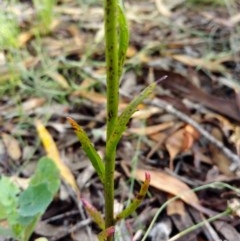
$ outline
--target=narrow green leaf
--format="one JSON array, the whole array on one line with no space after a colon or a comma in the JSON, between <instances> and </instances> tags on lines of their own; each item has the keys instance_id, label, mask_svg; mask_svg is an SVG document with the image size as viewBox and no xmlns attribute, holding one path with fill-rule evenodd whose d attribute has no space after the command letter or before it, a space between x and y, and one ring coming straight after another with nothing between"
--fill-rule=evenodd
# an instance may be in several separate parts
<instances>
[{"instance_id":1,"label":"narrow green leaf","mask_svg":"<svg viewBox=\"0 0 240 241\"><path fill-rule=\"evenodd\" d=\"M166 78L165 76L159 80L158 81L151 84L142 91L138 96L133 99L130 103L124 110L119 117L116 124L112 134L109 139L107 143L107 151L115 149L122 135L126 128L126 126L133 113L137 110L137 106L145 100L153 91L158 83L162 80Z\"/></svg>"},{"instance_id":2,"label":"narrow green leaf","mask_svg":"<svg viewBox=\"0 0 240 241\"><path fill-rule=\"evenodd\" d=\"M104 164L101 158L92 144L84 130L71 118L69 117L67 117L68 120L75 132L81 144L83 149L91 162L97 173L102 183L104 183L104 175L105 169Z\"/></svg>"},{"instance_id":3,"label":"narrow green leaf","mask_svg":"<svg viewBox=\"0 0 240 241\"><path fill-rule=\"evenodd\" d=\"M115 219L115 223L122 219L124 219L131 215L139 206L144 198L148 190L150 182L150 175L147 171L145 174L145 180L143 184L142 183L141 188L139 192L131 203L121 212L117 215Z\"/></svg>"},{"instance_id":4,"label":"narrow green leaf","mask_svg":"<svg viewBox=\"0 0 240 241\"><path fill-rule=\"evenodd\" d=\"M119 33L119 40L118 59L118 64L119 78L120 78L122 73L122 69L125 59L129 41L129 30L127 22L126 15L125 15L122 3L119 2L118 5L118 15Z\"/></svg>"},{"instance_id":5,"label":"narrow green leaf","mask_svg":"<svg viewBox=\"0 0 240 241\"><path fill-rule=\"evenodd\" d=\"M93 206L86 200L85 199L81 199L83 204L89 215L93 220L99 227L102 230L106 229L105 228L105 222L103 218L102 217L101 213Z\"/></svg>"}]
</instances>

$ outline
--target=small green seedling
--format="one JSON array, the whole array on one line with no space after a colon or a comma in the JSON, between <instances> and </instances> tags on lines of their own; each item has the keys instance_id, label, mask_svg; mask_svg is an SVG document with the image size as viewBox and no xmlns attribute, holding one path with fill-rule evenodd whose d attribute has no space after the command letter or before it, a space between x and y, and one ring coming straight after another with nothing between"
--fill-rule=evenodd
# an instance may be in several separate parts
<instances>
[{"instance_id":1,"label":"small green seedling","mask_svg":"<svg viewBox=\"0 0 240 241\"><path fill-rule=\"evenodd\" d=\"M69 117L68 120L72 126L81 144L83 149L90 160L104 187L105 207L105 219L103 219L101 213L89 204L86 200L82 200L84 206L89 214L102 231L98 236L99 240L113 241L113 237L114 227L118 221L126 218L134 212L141 203L148 190L150 179L150 175L147 173L144 181L139 192L129 205L121 212L114 217L113 207L114 201L114 177L116 150L118 144L132 115L137 109L138 105L144 101L152 92L158 83L158 82L153 83L141 92L137 97L133 99L123 112L118 117L119 91L119 85L128 46L129 38L129 32L126 18L122 2L119 0L105 0L104 3L105 40L105 54L106 58L107 78L107 134L105 150L105 157L102 159L95 148L85 132L73 119Z\"/></svg>"},{"instance_id":2,"label":"small green seedling","mask_svg":"<svg viewBox=\"0 0 240 241\"><path fill-rule=\"evenodd\" d=\"M2 176L0 180L0 191L1 195L0 202L0 237L13 238L20 241L28 241L37 223L53 199L54 196L59 188L60 182L59 172L53 161L51 159L44 157L38 163L37 168L35 173L32 177L30 181L29 185L27 189L23 191L14 184L8 177Z\"/></svg>"}]
</instances>

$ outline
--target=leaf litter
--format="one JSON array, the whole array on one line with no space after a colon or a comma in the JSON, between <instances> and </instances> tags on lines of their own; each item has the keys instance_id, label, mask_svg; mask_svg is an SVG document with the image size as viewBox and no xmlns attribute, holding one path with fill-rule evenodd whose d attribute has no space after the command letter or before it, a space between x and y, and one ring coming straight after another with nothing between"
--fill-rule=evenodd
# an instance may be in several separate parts
<instances>
[{"instance_id":1,"label":"leaf litter","mask_svg":"<svg viewBox=\"0 0 240 241\"><path fill-rule=\"evenodd\" d=\"M166 240L185 229L225 210L231 201L239 202L239 195L226 189L208 188L195 193L191 189L208 183L220 180L239 188L240 162L236 161L235 168L231 168L232 160L214 140L220 141L231 154L239 156L239 122L240 118L239 99L239 32L238 28L240 4L233 0L228 6L208 3L202 4L197 1L184 0L178 1L140 1L130 0L125 2L131 33L126 63L126 68L122 79L120 93L122 110L146 85L166 75L168 79L162 82L147 102L140 105L130 121L129 126L118 147L116 177L116 199L119 204L132 199L139 189L138 181L143 179L146 169L151 175L151 187L148 196L136 212L137 217L131 217L118 227L116 237L121 237L121 232L127 235L123 240L141 240L159 207L173 196L180 195L180 200L176 200L167 206L157 219L152 230L148 236L148 240ZM103 35L102 30L103 12L99 2L91 3L80 3L70 0L60 1L54 8L54 20L48 35L40 32L39 39L35 31L35 22L31 20L36 13L30 0L13 5L9 4L5 11L13 13L18 20L20 31L18 38L20 49L16 50L0 51L2 60L0 67L0 173L12 176L17 180L27 180L38 159L45 154L43 146L39 144L40 139L34 126L36 119L45 123L58 160L66 160L66 164L58 164L68 173L65 178L70 182L74 189L80 188L81 196L102 211L104 206L103 199L103 189L66 120L67 115L74 118L88 134L101 155L104 156L105 109L106 97ZM44 235L51 240L90 240L95 240L97 229L86 216L81 214L69 189L62 185L61 190L39 224L32 239ZM238 240L240 235L239 214L209 223L178 240L210 241L223 240ZM211 138L207 138L200 130L173 111L169 111L169 106L174 107L205 130ZM159 101L165 104L160 107L153 104ZM32 150L26 155L27 148ZM136 180L131 178L134 172ZM131 179L134 185L128 185Z\"/></svg>"}]
</instances>

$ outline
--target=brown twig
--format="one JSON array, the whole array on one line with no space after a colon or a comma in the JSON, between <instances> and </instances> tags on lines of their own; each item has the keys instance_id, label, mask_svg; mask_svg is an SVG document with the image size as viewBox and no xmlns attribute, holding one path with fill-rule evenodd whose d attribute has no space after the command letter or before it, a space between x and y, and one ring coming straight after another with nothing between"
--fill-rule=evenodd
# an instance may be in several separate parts
<instances>
[{"instance_id":1,"label":"brown twig","mask_svg":"<svg viewBox=\"0 0 240 241\"><path fill-rule=\"evenodd\" d=\"M224 144L218 140L203 128L195 121L185 114L173 107L172 105L165 101L161 100L158 99L158 100L147 103L149 104L163 109L169 113L174 115L183 121L191 125L192 126L203 136L210 142L214 144L217 147L233 162L230 167L231 172L232 171L237 171L237 169L240 169L240 157L231 151L231 150L224 146Z\"/></svg>"}]
</instances>

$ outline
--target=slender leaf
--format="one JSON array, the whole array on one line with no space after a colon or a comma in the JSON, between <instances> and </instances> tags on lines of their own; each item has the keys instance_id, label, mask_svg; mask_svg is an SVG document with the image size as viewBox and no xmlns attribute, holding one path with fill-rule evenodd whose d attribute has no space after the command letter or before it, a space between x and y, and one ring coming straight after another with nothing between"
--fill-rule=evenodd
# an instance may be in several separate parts
<instances>
[{"instance_id":1,"label":"slender leaf","mask_svg":"<svg viewBox=\"0 0 240 241\"><path fill-rule=\"evenodd\" d=\"M136 97L135 97L125 109L119 117L118 119L115 127L112 134L109 139L107 143L107 151L110 150L114 150L116 147L122 135L126 128L126 126L133 113L137 110L138 105L144 101L153 91L159 82L166 78L166 76L165 76L159 80L158 81L151 84L147 87Z\"/></svg>"},{"instance_id":2,"label":"slender leaf","mask_svg":"<svg viewBox=\"0 0 240 241\"><path fill-rule=\"evenodd\" d=\"M92 205L86 200L84 199L82 199L82 202L89 215L93 220L99 227L102 230L106 229L105 228L105 222L103 218L102 217L101 213Z\"/></svg>"},{"instance_id":3,"label":"slender leaf","mask_svg":"<svg viewBox=\"0 0 240 241\"><path fill-rule=\"evenodd\" d=\"M129 41L129 30L127 22L126 15L125 15L122 3L119 2L118 7L118 15L119 33L119 40L118 59L118 64L119 78L120 78L122 73L122 69L125 59Z\"/></svg>"},{"instance_id":4,"label":"slender leaf","mask_svg":"<svg viewBox=\"0 0 240 241\"><path fill-rule=\"evenodd\" d=\"M72 118L68 117L68 120L75 132L81 144L83 149L90 160L98 175L103 184L104 182L104 173L105 169L104 164L101 158L92 144L84 130L75 122Z\"/></svg>"},{"instance_id":5,"label":"slender leaf","mask_svg":"<svg viewBox=\"0 0 240 241\"><path fill-rule=\"evenodd\" d=\"M150 182L150 175L147 171L145 174L145 180L143 184L142 183L141 188L139 192L136 196L134 200L121 212L116 216L115 221L116 222L122 219L124 219L130 215L138 208L146 194L148 190Z\"/></svg>"}]
</instances>

